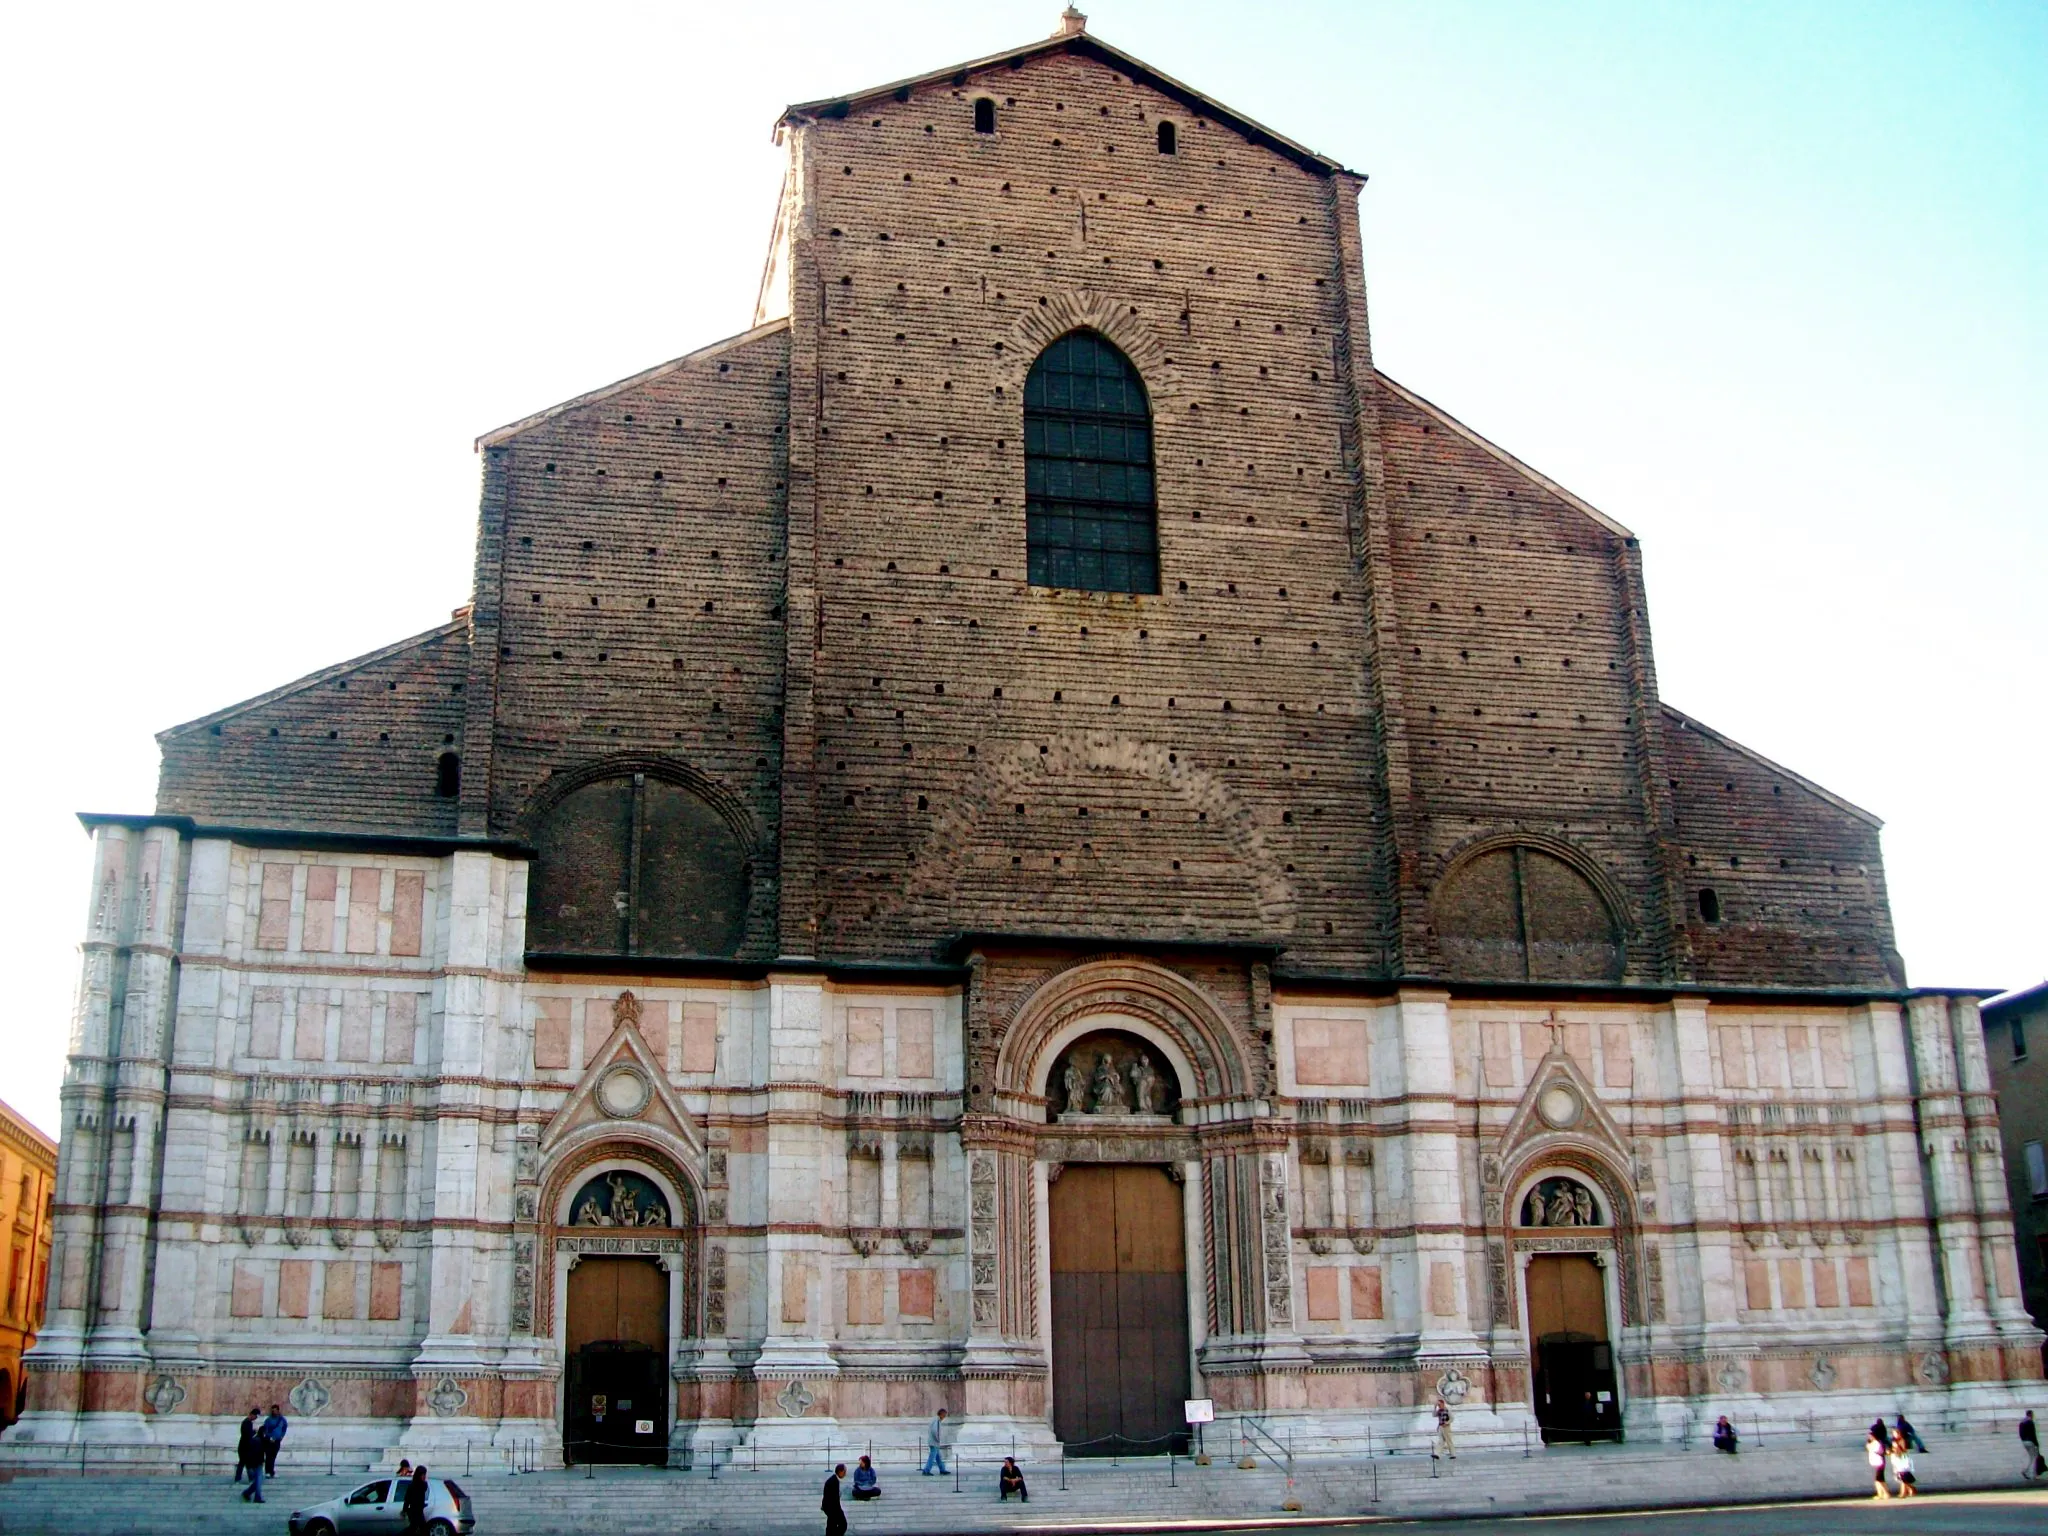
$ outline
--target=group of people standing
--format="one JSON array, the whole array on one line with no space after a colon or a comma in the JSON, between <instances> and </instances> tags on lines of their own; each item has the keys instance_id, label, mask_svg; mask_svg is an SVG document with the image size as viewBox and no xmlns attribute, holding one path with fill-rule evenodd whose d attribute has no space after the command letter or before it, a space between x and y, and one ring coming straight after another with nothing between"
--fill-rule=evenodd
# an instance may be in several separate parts
<instances>
[{"instance_id":1,"label":"group of people standing","mask_svg":"<svg viewBox=\"0 0 2048 1536\"><path fill-rule=\"evenodd\" d=\"M1918 1489L1913 1457L1916 1451L1925 1453L1926 1447L1915 1428L1900 1414L1889 1431L1881 1417L1873 1421L1866 1435L1865 1450L1867 1466L1871 1469L1874 1498L1913 1497Z\"/></svg>"},{"instance_id":2,"label":"group of people standing","mask_svg":"<svg viewBox=\"0 0 2048 1536\"><path fill-rule=\"evenodd\" d=\"M240 1485L246 1477L248 1484L242 1495L243 1501L265 1503L261 1490L264 1477L276 1477L276 1459L290 1424L278 1404L273 1403L267 1418L259 1408L252 1406L240 1428L234 1482Z\"/></svg>"}]
</instances>

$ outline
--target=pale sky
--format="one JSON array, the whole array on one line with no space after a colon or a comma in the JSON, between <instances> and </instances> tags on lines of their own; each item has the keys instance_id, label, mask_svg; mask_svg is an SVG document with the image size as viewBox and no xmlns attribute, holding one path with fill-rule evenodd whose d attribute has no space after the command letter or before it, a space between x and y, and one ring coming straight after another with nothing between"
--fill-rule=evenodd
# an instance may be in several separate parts
<instances>
[{"instance_id":1,"label":"pale sky","mask_svg":"<svg viewBox=\"0 0 2048 1536\"><path fill-rule=\"evenodd\" d=\"M2048 8L2040 4L1268 3L1102 0L1090 17L1097 35L1371 177L1362 202L1368 283L1379 365L1641 535L1664 698L1879 815L1899 941L1915 984L2010 987L2048 977L2048 834L2042 821L2048 454ZM781 106L968 60L1051 32L1057 2L720 5L308 4L17 5L0 14L0 387L9 583L0 611L8 747L0 766L16 849L0 893L11 970L0 1095L54 1131L90 855L73 813L152 808L159 730L440 622L469 595L479 432L746 327L781 169L769 135Z\"/></svg>"}]
</instances>

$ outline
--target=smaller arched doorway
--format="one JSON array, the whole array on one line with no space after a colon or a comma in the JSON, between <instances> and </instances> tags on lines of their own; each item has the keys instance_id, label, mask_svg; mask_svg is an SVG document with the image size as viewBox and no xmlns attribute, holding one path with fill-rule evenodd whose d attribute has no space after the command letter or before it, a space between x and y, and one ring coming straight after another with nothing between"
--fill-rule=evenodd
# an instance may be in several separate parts
<instances>
[{"instance_id":1,"label":"smaller arched doorway","mask_svg":"<svg viewBox=\"0 0 2048 1536\"><path fill-rule=\"evenodd\" d=\"M564 1381L563 1422L564 1453L569 1462L665 1464L668 1459L672 1274L663 1252L641 1250L643 1237L674 1232L679 1220L674 1198L640 1170L613 1167L589 1177L570 1198L563 1225L590 1232L594 1240L570 1257L563 1318ZM613 1242L600 1238L605 1228L624 1229Z\"/></svg>"},{"instance_id":2,"label":"smaller arched doorway","mask_svg":"<svg viewBox=\"0 0 2048 1536\"><path fill-rule=\"evenodd\" d=\"M1575 1177L1549 1172L1529 1181L1514 1206L1516 1248L1521 1258L1526 1330L1530 1353L1533 1408L1546 1444L1622 1438L1622 1414L1610 1319L1609 1281L1614 1253L1614 1219L1600 1194Z\"/></svg>"}]
</instances>

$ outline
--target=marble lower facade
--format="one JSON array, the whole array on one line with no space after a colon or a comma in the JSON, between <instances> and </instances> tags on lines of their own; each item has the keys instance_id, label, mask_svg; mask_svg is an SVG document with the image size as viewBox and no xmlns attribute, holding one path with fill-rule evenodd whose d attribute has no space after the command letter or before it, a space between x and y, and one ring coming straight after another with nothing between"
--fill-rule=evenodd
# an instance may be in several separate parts
<instances>
[{"instance_id":1,"label":"marble lower facade","mask_svg":"<svg viewBox=\"0 0 2048 1536\"><path fill-rule=\"evenodd\" d=\"M49 1312L28 1364L29 1404L0 1457L77 1444L220 1448L250 1405L286 1404L302 1435L367 1450L518 1444L552 1460L638 1422L637 1458L686 1460L722 1448L917 1443L940 1406L969 1445L1164 1444L1187 1397L1313 1448L1355 1449L1427 1433L1440 1398L1467 1439L1519 1441L1582 1409L1596 1432L1676 1439L1729 1412L1741 1422L1851 1426L1881 1409L1941 1421L2009 1416L2041 1374L2041 1337L2021 1306L1997 1124L1973 997L1942 992L1785 1000L1601 990L1566 997L1290 977L1259 952L972 940L954 965L920 971L528 969L522 946L525 864L484 850L418 855L245 846L142 820L98 828L100 871L67 1086ZM357 943L336 939L329 910L309 950L306 893L348 891ZM1110 1368L1143 1334L1148 1364Z\"/></svg>"}]
</instances>

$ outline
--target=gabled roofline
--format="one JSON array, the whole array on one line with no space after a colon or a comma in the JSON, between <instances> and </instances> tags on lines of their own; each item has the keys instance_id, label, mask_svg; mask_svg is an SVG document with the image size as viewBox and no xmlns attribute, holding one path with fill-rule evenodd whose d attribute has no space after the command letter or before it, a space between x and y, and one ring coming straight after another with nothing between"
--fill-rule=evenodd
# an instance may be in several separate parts
<instances>
[{"instance_id":1,"label":"gabled roofline","mask_svg":"<svg viewBox=\"0 0 2048 1536\"><path fill-rule=\"evenodd\" d=\"M678 370L687 364L712 357L760 338L789 325L788 316L782 316L612 383L551 406L479 436L473 445L477 451L494 446L550 420L601 401Z\"/></svg>"},{"instance_id":2,"label":"gabled roofline","mask_svg":"<svg viewBox=\"0 0 2048 1536\"><path fill-rule=\"evenodd\" d=\"M913 90L939 83L964 84L975 75L1044 55L1068 53L1091 58L1120 70L1131 79L1177 101L1189 109L1230 126L1252 142L1268 148L1316 175L1363 174L1348 171L1340 162L1320 154L1083 31L1071 35L1063 33L976 60L851 93L788 106L776 123L778 136L783 125L844 117L859 105L890 97L905 100Z\"/></svg>"},{"instance_id":3,"label":"gabled roofline","mask_svg":"<svg viewBox=\"0 0 2048 1536\"><path fill-rule=\"evenodd\" d=\"M1634 541L1635 535L1618 521L1480 434L1438 406L1375 369L1375 378L1393 394L1429 415L1465 440L1587 516L1618 537Z\"/></svg>"},{"instance_id":4,"label":"gabled roofline","mask_svg":"<svg viewBox=\"0 0 2048 1536\"><path fill-rule=\"evenodd\" d=\"M1661 711L1685 729L1696 732L1796 784L1803 789L1877 829L1884 825L1881 818L1797 773L1668 704L1660 701Z\"/></svg>"},{"instance_id":5,"label":"gabled roofline","mask_svg":"<svg viewBox=\"0 0 2048 1536\"><path fill-rule=\"evenodd\" d=\"M166 728L156 733L155 739L160 743L332 681L437 639L466 634L469 622L468 610L464 609L448 622L376 650L330 666L268 691L228 706L199 718Z\"/></svg>"}]
</instances>

